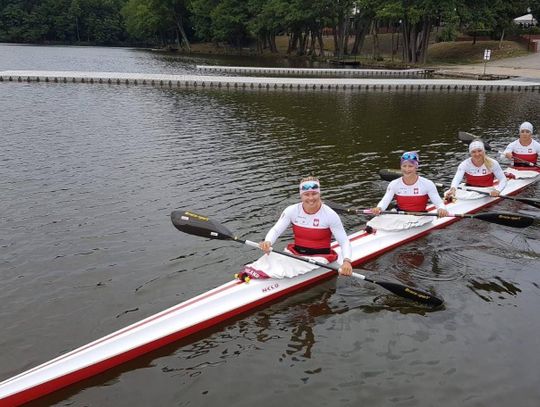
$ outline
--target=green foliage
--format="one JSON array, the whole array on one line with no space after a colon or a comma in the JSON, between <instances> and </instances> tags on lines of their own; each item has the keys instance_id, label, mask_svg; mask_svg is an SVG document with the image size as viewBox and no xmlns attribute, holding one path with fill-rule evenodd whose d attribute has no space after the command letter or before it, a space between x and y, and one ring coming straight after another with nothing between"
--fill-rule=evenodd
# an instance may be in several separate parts
<instances>
[{"instance_id":1,"label":"green foliage","mask_svg":"<svg viewBox=\"0 0 540 407\"><path fill-rule=\"evenodd\" d=\"M249 12L247 2L243 0L222 0L210 13L213 29L213 39L217 41L224 41L239 46L245 44L248 38L248 33L247 24L249 20Z\"/></svg>"},{"instance_id":2,"label":"green foliage","mask_svg":"<svg viewBox=\"0 0 540 407\"><path fill-rule=\"evenodd\" d=\"M75 42L84 41L90 43L107 45L118 43L124 40L123 20L119 12L124 0L46 0L39 2L12 0L7 0L0 9L0 41L27 42Z\"/></svg>"},{"instance_id":3,"label":"green foliage","mask_svg":"<svg viewBox=\"0 0 540 407\"><path fill-rule=\"evenodd\" d=\"M53 42L98 44L106 45L131 43L187 43L191 37L202 41L224 42L236 46L244 46L256 40L258 44L271 44L275 50L275 35L286 33L290 35L290 46L303 52L315 38L321 41L323 29L337 32L335 47L340 53L347 51L345 44L346 35L365 35L371 23L400 26L408 52L406 56L414 62L425 58L426 40L434 24L441 23L442 29L438 37L439 41L452 41L460 30L475 32L488 31L496 35L513 30L512 19L522 14L530 7L536 18L540 18L540 0L0 0L0 41L48 43Z\"/></svg>"}]
</instances>

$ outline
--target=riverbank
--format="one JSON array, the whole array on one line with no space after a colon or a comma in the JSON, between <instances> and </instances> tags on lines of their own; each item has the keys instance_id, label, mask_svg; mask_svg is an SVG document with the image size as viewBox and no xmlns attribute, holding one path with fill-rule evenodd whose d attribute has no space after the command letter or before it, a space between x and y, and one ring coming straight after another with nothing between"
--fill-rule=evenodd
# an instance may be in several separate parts
<instances>
[{"instance_id":1,"label":"riverbank","mask_svg":"<svg viewBox=\"0 0 540 407\"><path fill-rule=\"evenodd\" d=\"M287 54L288 36L282 36L277 38L278 53L265 52L258 54L254 48L233 48L218 44L204 43L192 44L190 54L245 56L257 56L257 58L267 59L269 66L273 66L277 59L288 59L295 65L308 66L312 64L348 65L360 68L372 68L403 69L419 67L433 69L436 76L449 76L476 79L496 79L508 77L540 78L540 53L528 53L526 48L523 44L513 41L477 41L475 45L468 41L435 43L430 45L427 64L407 64L402 62L396 54L392 55L393 42L391 34L379 35L380 59L374 59L372 53L373 46L371 36L366 37L366 42L361 55L337 60L333 55L333 44L332 37L325 37L324 56L299 56ZM485 49L492 49L491 58L484 67L483 54Z\"/></svg>"}]
</instances>

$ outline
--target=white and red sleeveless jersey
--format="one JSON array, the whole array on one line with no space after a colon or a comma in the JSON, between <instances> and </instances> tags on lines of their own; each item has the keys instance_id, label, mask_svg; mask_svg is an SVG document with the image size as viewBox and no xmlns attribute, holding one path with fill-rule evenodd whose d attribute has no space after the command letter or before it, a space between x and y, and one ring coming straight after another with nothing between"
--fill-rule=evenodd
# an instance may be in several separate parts
<instances>
[{"instance_id":1,"label":"white and red sleeveless jersey","mask_svg":"<svg viewBox=\"0 0 540 407\"><path fill-rule=\"evenodd\" d=\"M538 157L540 153L540 144L536 140L532 140L530 144L526 146L523 146L518 139L509 144L506 148L503 153L512 153L513 157L516 157L523 160L536 164ZM523 164L518 161L515 161L514 165L519 166L523 166Z\"/></svg>"},{"instance_id":2,"label":"white and red sleeveless jersey","mask_svg":"<svg viewBox=\"0 0 540 407\"><path fill-rule=\"evenodd\" d=\"M495 177L498 181L498 183L495 188L499 191L502 191L506 185L507 180L502 169L497 161L491 160L493 164L491 172L483 163L481 166L477 166L472 162L472 158L468 158L459 165L456 173L451 183L451 187L457 188L464 177L467 185L479 187L489 187L494 186Z\"/></svg>"},{"instance_id":3,"label":"white and red sleeveless jersey","mask_svg":"<svg viewBox=\"0 0 540 407\"><path fill-rule=\"evenodd\" d=\"M389 184L385 194L377 206L385 211L395 195L397 205L401 211L425 211L429 199L438 209L445 208L444 203L438 193L435 184L431 181L423 177L419 176L417 180L414 184L410 185L405 184L402 177L394 180Z\"/></svg>"},{"instance_id":4,"label":"white and red sleeveless jersey","mask_svg":"<svg viewBox=\"0 0 540 407\"><path fill-rule=\"evenodd\" d=\"M321 207L315 214L309 214L304 211L301 202L288 207L283 211L279 220L269 231L264 239L274 244L278 237L292 224L295 245L312 249L329 249L331 245L331 239L333 235L341 247L342 254L342 258L351 258L352 251L350 243L341 221L336 212L324 204Z\"/></svg>"}]
</instances>

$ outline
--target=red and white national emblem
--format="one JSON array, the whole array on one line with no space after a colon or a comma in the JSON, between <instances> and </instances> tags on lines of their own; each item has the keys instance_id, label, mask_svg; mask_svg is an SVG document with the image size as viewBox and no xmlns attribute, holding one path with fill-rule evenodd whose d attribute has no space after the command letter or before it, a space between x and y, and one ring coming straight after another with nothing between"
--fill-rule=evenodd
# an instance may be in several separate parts
<instances>
[{"instance_id":1,"label":"red and white national emblem","mask_svg":"<svg viewBox=\"0 0 540 407\"><path fill-rule=\"evenodd\" d=\"M317 226L315 227L319 226L319 219L315 218L313 221L313 226Z\"/></svg>"}]
</instances>

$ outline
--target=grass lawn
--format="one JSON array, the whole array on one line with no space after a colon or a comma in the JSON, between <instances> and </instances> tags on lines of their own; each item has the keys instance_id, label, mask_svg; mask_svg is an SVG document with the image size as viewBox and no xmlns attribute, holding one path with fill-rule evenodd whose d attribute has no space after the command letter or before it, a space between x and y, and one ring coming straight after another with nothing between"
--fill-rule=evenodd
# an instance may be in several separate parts
<instances>
[{"instance_id":1,"label":"grass lawn","mask_svg":"<svg viewBox=\"0 0 540 407\"><path fill-rule=\"evenodd\" d=\"M527 55L527 49L525 45L514 41L503 41L501 48L499 50L499 41L478 41L474 44L468 42L447 42L431 44L428 50L428 64L458 64L479 63L483 62L484 49L491 49L491 60L495 60L512 57Z\"/></svg>"}]
</instances>

